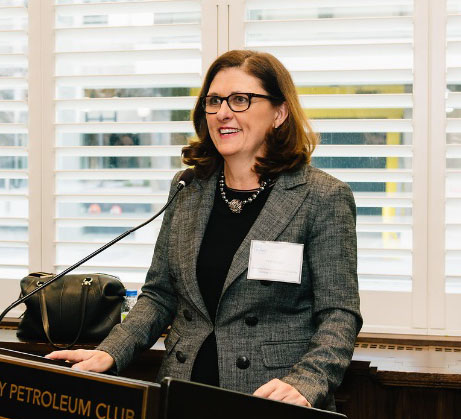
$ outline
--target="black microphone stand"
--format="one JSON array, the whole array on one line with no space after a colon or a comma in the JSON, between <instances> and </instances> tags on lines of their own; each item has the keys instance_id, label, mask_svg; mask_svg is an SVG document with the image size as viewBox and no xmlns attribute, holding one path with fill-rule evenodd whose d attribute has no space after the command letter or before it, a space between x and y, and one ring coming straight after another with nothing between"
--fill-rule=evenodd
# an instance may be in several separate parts
<instances>
[{"instance_id":1,"label":"black microphone stand","mask_svg":"<svg viewBox=\"0 0 461 419\"><path fill-rule=\"evenodd\" d=\"M170 204L174 199L180 190L181 191L192 179L193 175L189 175L187 172L192 169L187 169L181 177L176 190L167 203L161 208L162 209L149 219L141 224L131 229L126 231L111 241L102 246L92 253L53 277L24 296L20 298L7 307L0 315L0 323L6 314L12 309L22 303L33 295L78 267L95 256L132 233L148 224L158 217Z\"/></svg>"}]
</instances>

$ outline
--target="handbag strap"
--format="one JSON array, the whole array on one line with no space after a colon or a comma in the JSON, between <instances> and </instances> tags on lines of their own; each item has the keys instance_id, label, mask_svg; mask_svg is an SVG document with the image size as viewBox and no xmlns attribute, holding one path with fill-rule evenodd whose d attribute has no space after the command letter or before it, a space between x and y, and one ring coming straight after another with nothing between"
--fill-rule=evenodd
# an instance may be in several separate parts
<instances>
[{"instance_id":1,"label":"handbag strap","mask_svg":"<svg viewBox=\"0 0 461 419\"><path fill-rule=\"evenodd\" d=\"M50 344L54 347L58 349L67 349L73 347L80 337L83 327L86 312L86 308L89 289L92 284L93 279L90 277L86 277L82 282L82 288L80 304L80 320L79 329L73 342L69 344L65 344L59 345L53 342L50 336L50 327L48 315L45 294L45 289L39 292L40 298L39 297L40 304L40 308L43 326L45 334Z\"/></svg>"}]
</instances>

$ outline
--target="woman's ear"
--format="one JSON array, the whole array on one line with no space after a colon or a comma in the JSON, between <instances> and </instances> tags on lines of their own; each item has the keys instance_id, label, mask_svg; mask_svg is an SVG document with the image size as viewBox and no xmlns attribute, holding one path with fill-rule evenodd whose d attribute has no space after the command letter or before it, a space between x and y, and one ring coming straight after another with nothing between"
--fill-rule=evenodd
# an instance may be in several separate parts
<instances>
[{"instance_id":1,"label":"woman's ear","mask_svg":"<svg viewBox=\"0 0 461 419\"><path fill-rule=\"evenodd\" d=\"M288 115L288 108L286 102L284 102L276 108L275 117L273 126L277 129L286 119Z\"/></svg>"}]
</instances>

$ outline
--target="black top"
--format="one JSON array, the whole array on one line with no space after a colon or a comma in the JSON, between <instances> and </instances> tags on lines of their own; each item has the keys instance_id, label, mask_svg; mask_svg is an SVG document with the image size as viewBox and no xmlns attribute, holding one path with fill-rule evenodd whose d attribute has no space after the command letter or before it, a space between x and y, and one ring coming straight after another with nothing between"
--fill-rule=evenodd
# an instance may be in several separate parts
<instances>
[{"instance_id":1,"label":"black top","mask_svg":"<svg viewBox=\"0 0 461 419\"><path fill-rule=\"evenodd\" d=\"M244 205L241 213L236 214L231 211L221 195L218 181L213 206L201 245L197 262L197 280L205 305L214 324L217 308L224 283L235 253L243 241L264 205L270 193L272 184L259 194L255 200ZM191 380L219 387L218 361L216 340L214 331L205 341L199 351L193 367ZM251 196L254 192L241 192L225 187L225 191L228 201L235 199L244 200Z\"/></svg>"}]
</instances>

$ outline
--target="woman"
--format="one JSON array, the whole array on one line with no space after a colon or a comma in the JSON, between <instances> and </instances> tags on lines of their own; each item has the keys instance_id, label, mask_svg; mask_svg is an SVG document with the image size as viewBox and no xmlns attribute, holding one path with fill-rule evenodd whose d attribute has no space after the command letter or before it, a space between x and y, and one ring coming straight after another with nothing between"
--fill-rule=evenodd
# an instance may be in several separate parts
<instances>
[{"instance_id":1,"label":"woman","mask_svg":"<svg viewBox=\"0 0 461 419\"><path fill-rule=\"evenodd\" d=\"M348 185L308 165L316 140L300 106L290 74L277 59L268 54L249 51L231 51L216 59L207 73L193 116L198 139L183 149L183 162L194 166L195 178L166 212L142 294L123 324L117 326L95 351L70 351L54 352L48 356L78 362L74 367L86 370L103 371L115 366L118 370L124 369L136 353L151 346L169 324L171 328L165 343L166 351L159 375L190 379L277 400L334 410L333 392L339 384L352 356L355 339L361 325L356 269L355 205ZM180 174L172 181L175 186Z\"/></svg>"}]
</instances>

